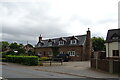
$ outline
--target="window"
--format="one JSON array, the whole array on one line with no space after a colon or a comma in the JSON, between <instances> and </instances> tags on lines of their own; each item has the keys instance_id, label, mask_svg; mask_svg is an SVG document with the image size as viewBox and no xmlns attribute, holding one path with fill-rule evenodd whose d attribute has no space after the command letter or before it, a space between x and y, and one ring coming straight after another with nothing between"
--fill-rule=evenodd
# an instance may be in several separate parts
<instances>
[{"instance_id":1,"label":"window","mask_svg":"<svg viewBox=\"0 0 120 80\"><path fill-rule=\"evenodd\" d=\"M119 50L113 50L113 56L119 56Z\"/></svg>"},{"instance_id":2,"label":"window","mask_svg":"<svg viewBox=\"0 0 120 80\"><path fill-rule=\"evenodd\" d=\"M38 52L38 56L42 56L42 52Z\"/></svg>"},{"instance_id":3,"label":"window","mask_svg":"<svg viewBox=\"0 0 120 80\"><path fill-rule=\"evenodd\" d=\"M48 54L48 56L53 56L53 55L52 51L49 51Z\"/></svg>"},{"instance_id":4,"label":"window","mask_svg":"<svg viewBox=\"0 0 120 80\"><path fill-rule=\"evenodd\" d=\"M119 37L112 37L113 40L115 40L119 39Z\"/></svg>"},{"instance_id":5,"label":"window","mask_svg":"<svg viewBox=\"0 0 120 80\"><path fill-rule=\"evenodd\" d=\"M59 45L64 45L64 41L59 41Z\"/></svg>"},{"instance_id":6,"label":"window","mask_svg":"<svg viewBox=\"0 0 120 80\"><path fill-rule=\"evenodd\" d=\"M42 44L38 43L38 47L41 47L41 45Z\"/></svg>"},{"instance_id":7,"label":"window","mask_svg":"<svg viewBox=\"0 0 120 80\"><path fill-rule=\"evenodd\" d=\"M50 42L49 41L48 46L52 46L52 42Z\"/></svg>"},{"instance_id":8,"label":"window","mask_svg":"<svg viewBox=\"0 0 120 80\"><path fill-rule=\"evenodd\" d=\"M64 52L62 51L60 51L60 54L64 54Z\"/></svg>"},{"instance_id":9,"label":"window","mask_svg":"<svg viewBox=\"0 0 120 80\"><path fill-rule=\"evenodd\" d=\"M76 44L77 42L75 39L73 40L71 40L71 44Z\"/></svg>"},{"instance_id":10,"label":"window","mask_svg":"<svg viewBox=\"0 0 120 80\"><path fill-rule=\"evenodd\" d=\"M75 51L68 51L68 54L71 56L75 56Z\"/></svg>"}]
</instances>

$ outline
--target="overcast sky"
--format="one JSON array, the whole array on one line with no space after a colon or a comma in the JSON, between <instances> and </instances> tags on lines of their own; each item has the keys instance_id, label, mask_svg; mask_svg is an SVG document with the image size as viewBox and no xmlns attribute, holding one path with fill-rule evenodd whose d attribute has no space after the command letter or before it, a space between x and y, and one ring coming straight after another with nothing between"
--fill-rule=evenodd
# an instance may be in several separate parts
<instances>
[{"instance_id":1,"label":"overcast sky","mask_svg":"<svg viewBox=\"0 0 120 80\"><path fill-rule=\"evenodd\" d=\"M28 41L30 42L28 43L36 44L38 40L39 35L42 34L43 38L43 39L50 38L61 37L65 36L80 35L86 34L86 32L88 28L89 27L92 33L92 36L98 36L106 38L107 33L108 29L111 29L118 28L118 1L120 0L25 0L21 1L17 0L11 0L11 2L6 0L1 0L0 3L0 20L1 30L0 35L2 35L1 41L2 40L13 42L15 41L21 43L25 43Z\"/></svg>"}]
</instances>

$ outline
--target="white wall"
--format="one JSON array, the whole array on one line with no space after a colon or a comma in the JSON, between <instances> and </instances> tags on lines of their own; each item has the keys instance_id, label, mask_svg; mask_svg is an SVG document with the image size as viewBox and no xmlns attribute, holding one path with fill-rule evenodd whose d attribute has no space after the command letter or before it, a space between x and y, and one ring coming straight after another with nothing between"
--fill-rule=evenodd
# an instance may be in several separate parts
<instances>
[{"instance_id":1,"label":"white wall","mask_svg":"<svg viewBox=\"0 0 120 80\"><path fill-rule=\"evenodd\" d=\"M119 57L120 55L120 42L113 42L111 43L105 43L106 47L106 57L113 57L112 54L112 50L119 50ZM108 48L108 46L109 46L109 47ZM109 54L108 55L108 53L109 53Z\"/></svg>"}]
</instances>

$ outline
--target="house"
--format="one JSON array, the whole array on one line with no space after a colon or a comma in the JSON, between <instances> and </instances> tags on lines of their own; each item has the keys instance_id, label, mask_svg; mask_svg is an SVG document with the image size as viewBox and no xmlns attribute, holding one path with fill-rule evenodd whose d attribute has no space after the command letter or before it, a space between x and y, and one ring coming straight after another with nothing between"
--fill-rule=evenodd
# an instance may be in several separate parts
<instances>
[{"instance_id":1,"label":"house","mask_svg":"<svg viewBox=\"0 0 120 80\"><path fill-rule=\"evenodd\" d=\"M32 45L30 44L28 44L23 47L26 51L27 54L28 52L29 51L34 51L34 49Z\"/></svg>"},{"instance_id":2,"label":"house","mask_svg":"<svg viewBox=\"0 0 120 80\"><path fill-rule=\"evenodd\" d=\"M120 28L118 29L114 29L108 30L106 41L105 46L106 44L106 57L112 59L120 59Z\"/></svg>"},{"instance_id":3,"label":"house","mask_svg":"<svg viewBox=\"0 0 120 80\"><path fill-rule=\"evenodd\" d=\"M56 53L54 53L55 51L55 49L59 51L55 52L58 54L58 53L61 54L69 54L70 60L73 61L81 61L88 60L90 59L91 51L91 45L92 47L91 42L91 33L89 29L88 28L87 34L83 35L72 36L64 37L57 38L51 39L43 40L41 35L39 36L39 40L37 44L34 49L36 55L43 56L51 56Z\"/></svg>"}]
</instances>

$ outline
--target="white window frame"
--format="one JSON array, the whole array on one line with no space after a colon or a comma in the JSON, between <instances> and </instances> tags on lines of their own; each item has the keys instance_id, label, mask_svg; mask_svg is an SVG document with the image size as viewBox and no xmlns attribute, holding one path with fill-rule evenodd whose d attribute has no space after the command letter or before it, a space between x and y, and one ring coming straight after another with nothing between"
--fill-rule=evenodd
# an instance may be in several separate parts
<instances>
[{"instance_id":1,"label":"white window frame","mask_svg":"<svg viewBox=\"0 0 120 80\"><path fill-rule=\"evenodd\" d=\"M119 39L119 37L112 37L113 40L115 40Z\"/></svg>"},{"instance_id":2,"label":"white window frame","mask_svg":"<svg viewBox=\"0 0 120 80\"><path fill-rule=\"evenodd\" d=\"M76 55L75 51L68 51L69 56L75 56Z\"/></svg>"},{"instance_id":3,"label":"white window frame","mask_svg":"<svg viewBox=\"0 0 120 80\"><path fill-rule=\"evenodd\" d=\"M38 43L38 47L41 47L41 45L42 44Z\"/></svg>"},{"instance_id":4,"label":"white window frame","mask_svg":"<svg viewBox=\"0 0 120 80\"><path fill-rule=\"evenodd\" d=\"M77 40L75 39L73 40L72 41L71 39L70 44L76 44L77 42Z\"/></svg>"},{"instance_id":5,"label":"white window frame","mask_svg":"<svg viewBox=\"0 0 120 80\"><path fill-rule=\"evenodd\" d=\"M60 54L64 54L64 52L62 51L60 51Z\"/></svg>"},{"instance_id":6,"label":"white window frame","mask_svg":"<svg viewBox=\"0 0 120 80\"><path fill-rule=\"evenodd\" d=\"M48 56L53 56L53 52L52 51L48 51Z\"/></svg>"},{"instance_id":7,"label":"white window frame","mask_svg":"<svg viewBox=\"0 0 120 80\"><path fill-rule=\"evenodd\" d=\"M52 46L52 42L50 42L49 41L48 46Z\"/></svg>"},{"instance_id":8,"label":"white window frame","mask_svg":"<svg viewBox=\"0 0 120 80\"><path fill-rule=\"evenodd\" d=\"M59 41L59 45L64 45L64 41Z\"/></svg>"}]
</instances>

